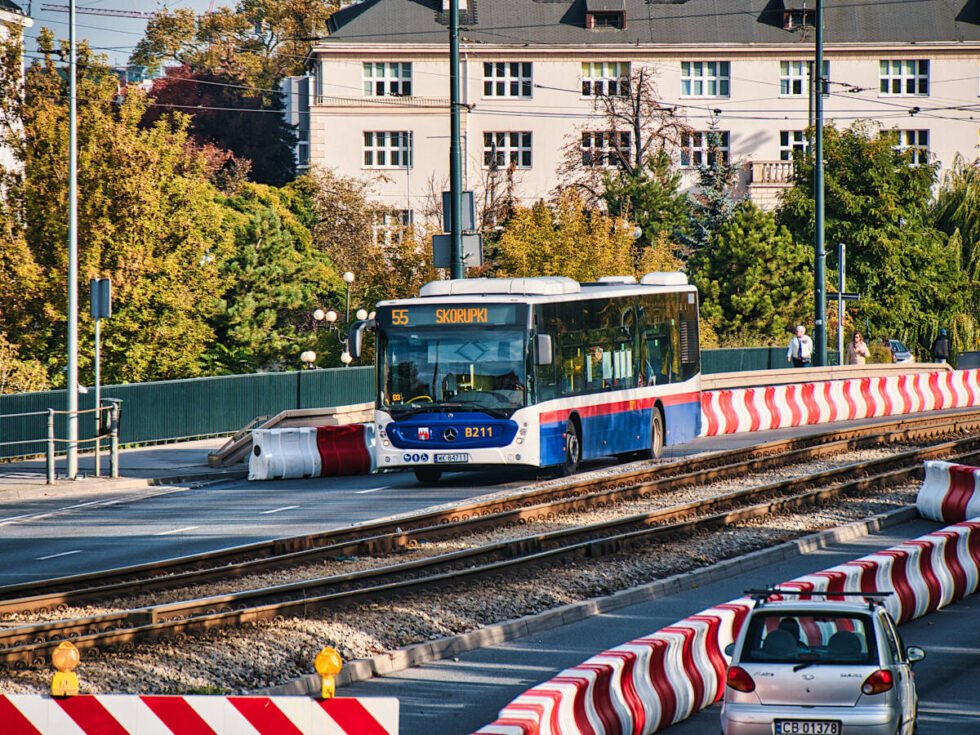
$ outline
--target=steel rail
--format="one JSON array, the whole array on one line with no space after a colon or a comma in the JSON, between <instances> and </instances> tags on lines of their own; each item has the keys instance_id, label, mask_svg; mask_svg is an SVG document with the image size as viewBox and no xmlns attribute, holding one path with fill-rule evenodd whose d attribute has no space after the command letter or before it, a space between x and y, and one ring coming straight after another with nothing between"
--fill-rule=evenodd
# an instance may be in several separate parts
<instances>
[{"instance_id":1,"label":"steel rail","mask_svg":"<svg viewBox=\"0 0 980 735\"><path fill-rule=\"evenodd\" d=\"M502 573L506 570L538 566L572 558L595 558L617 552L634 545L689 537L693 533L715 530L750 519L815 505L845 495L854 495L890 483L921 477L923 460L941 457L962 460L980 458L980 437L971 437L938 445L703 500L587 526L525 537L403 564L257 590L155 606L100 616L0 630L0 661L10 666L38 662L63 639L70 637L82 649L133 645L138 641L198 633L220 626L239 625L288 616L305 615L312 610L403 596ZM742 499L752 502L746 507L733 507Z\"/></svg>"},{"instance_id":2,"label":"steel rail","mask_svg":"<svg viewBox=\"0 0 980 735\"><path fill-rule=\"evenodd\" d=\"M605 478L582 480L555 488L537 488L508 497L342 529L315 535L290 538L156 563L4 587L0 587L0 615L52 611L99 600L212 582L336 557L382 555L485 528L492 528L514 523L525 523L572 511L581 512L698 485L868 446L908 441L921 435L980 429L980 411L966 416L907 420L766 443L755 447L721 452ZM229 559L228 553L243 554L244 560Z\"/></svg>"}]
</instances>

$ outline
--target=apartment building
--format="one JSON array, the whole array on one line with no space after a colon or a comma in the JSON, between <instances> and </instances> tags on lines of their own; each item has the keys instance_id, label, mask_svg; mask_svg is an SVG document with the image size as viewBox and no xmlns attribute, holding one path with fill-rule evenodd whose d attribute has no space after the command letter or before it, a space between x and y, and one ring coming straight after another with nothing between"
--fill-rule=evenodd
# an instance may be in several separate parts
<instances>
[{"instance_id":1,"label":"apartment building","mask_svg":"<svg viewBox=\"0 0 980 735\"><path fill-rule=\"evenodd\" d=\"M616 87L642 68L653 77L658 100L689 127L671 153L689 185L707 154L708 131L716 131L724 154L743 165L742 187L766 207L790 177L793 150L806 145L804 132L811 117L810 71L814 54L813 10L801 0L670 0L461 0L462 149L465 187L481 192L490 170L511 167L517 194L526 202L549 196L561 179L560 166L571 145L589 149L636 144L609 135L594 95L616 93ZM338 11L331 19L331 34L311 50L307 129L301 132L311 165L327 165L346 175L375 179L377 196L409 218L431 207L432 193L449 187L449 93L448 0L366 0ZM980 7L975 0L869 1L829 4L824 13L825 121L843 128L860 119L898 130L900 143L947 167L958 153L971 161L977 157L980 128Z\"/></svg>"}]
</instances>

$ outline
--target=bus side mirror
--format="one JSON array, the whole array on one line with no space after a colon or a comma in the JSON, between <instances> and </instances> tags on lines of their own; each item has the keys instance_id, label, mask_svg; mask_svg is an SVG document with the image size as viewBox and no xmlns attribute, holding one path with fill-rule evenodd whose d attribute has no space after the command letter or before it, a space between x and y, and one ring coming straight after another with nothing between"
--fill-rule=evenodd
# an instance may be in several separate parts
<instances>
[{"instance_id":1,"label":"bus side mirror","mask_svg":"<svg viewBox=\"0 0 980 735\"><path fill-rule=\"evenodd\" d=\"M539 334L536 337L536 349L537 357L536 364L540 366L545 366L553 364L552 335Z\"/></svg>"},{"instance_id":2,"label":"bus side mirror","mask_svg":"<svg viewBox=\"0 0 980 735\"><path fill-rule=\"evenodd\" d=\"M357 359L360 355L362 350L363 334L365 330L374 329L376 323L374 319L369 319L355 322L352 326L347 338L347 351L352 359Z\"/></svg>"}]
</instances>

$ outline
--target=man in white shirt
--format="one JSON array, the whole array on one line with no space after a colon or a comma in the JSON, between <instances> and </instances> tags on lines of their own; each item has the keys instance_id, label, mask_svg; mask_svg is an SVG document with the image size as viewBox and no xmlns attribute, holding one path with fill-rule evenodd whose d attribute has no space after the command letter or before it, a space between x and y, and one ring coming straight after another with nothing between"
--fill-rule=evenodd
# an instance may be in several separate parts
<instances>
[{"instance_id":1,"label":"man in white shirt","mask_svg":"<svg viewBox=\"0 0 980 735\"><path fill-rule=\"evenodd\" d=\"M793 363L794 367L804 367L809 366L812 358L813 344L811 338L805 334L805 327L802 325L797 325L795 332L795 336L791 338L787 355L787 361Z\"/></svg>"}]
</instances>

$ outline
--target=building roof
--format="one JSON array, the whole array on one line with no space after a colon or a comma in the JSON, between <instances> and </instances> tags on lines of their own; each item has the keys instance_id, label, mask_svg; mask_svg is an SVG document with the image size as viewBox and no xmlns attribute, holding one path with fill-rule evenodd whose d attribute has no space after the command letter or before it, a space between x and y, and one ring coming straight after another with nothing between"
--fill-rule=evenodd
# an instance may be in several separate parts
<instances>
[{"instance_id":1,"label":"building roof","mask_svg":"<svg viewBox=\"0 0 980 735\"><path fill-rule=\"evenodd\" d=\"M510 45L696 44L790 44L801 41L812 46L813 28L804 39L798 30L783 30L785 11L803 11L804 0L618 0L617 7L625 6L626 28L586 29L586 11L602 5L606 0L469 0L467 11L460 14L460 35L462 42ZM980 41L980 0L852 0L824 8L824 39L826 44L951 43ZM442 11L442 0L362 0L335 13L330 20L331 35L324 43L445 44L448 40L448 13Z\"/></svg>"},{"instance_id":2,"label":"building roof","mask_svg":"<svg viewBox=\"0 0 980 735\"><path fill-rule=\"evenodd\" d=\"M0 0L0 10L4 10L18 13L23 15L24 13L20 7L9 0Z\"/></svg>"}]
</instances>

